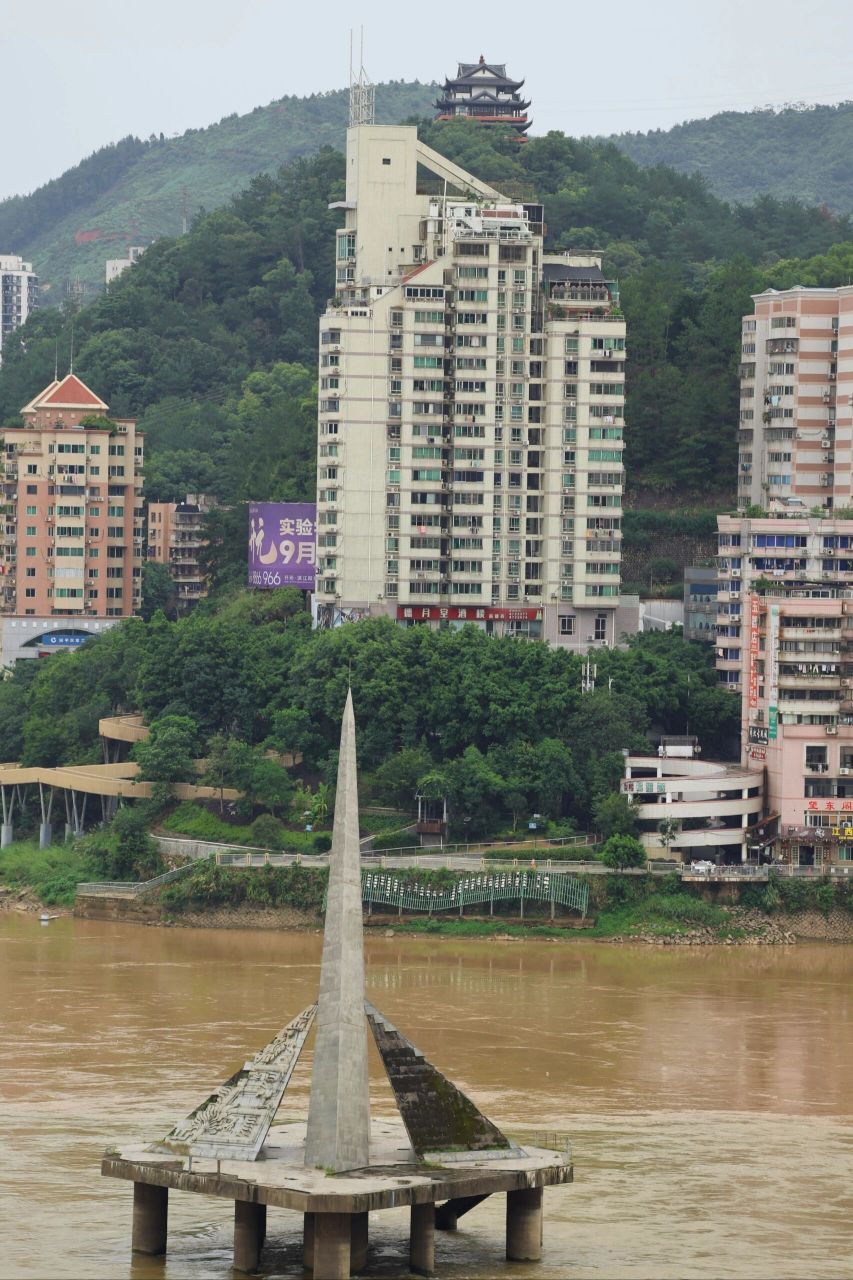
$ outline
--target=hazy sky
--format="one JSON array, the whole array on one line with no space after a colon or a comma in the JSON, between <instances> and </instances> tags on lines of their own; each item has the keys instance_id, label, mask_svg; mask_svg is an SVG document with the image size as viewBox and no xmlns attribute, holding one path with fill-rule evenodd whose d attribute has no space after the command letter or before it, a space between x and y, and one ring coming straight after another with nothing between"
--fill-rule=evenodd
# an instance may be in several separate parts
<instances>
[{"instance_id":1,"label":"hazy sky","mask_svg":"<svg viewBox=\"0 0 853 1280\"><path fill-rule=\"evenodd\" d=\"M0 160L0 197L33 190L97 148L128 134L175 133L281 97L343 87L348 77L348 33L351 23L365 24L365 65L374 82L392 79L431 81L454 71L458 60L506 61L511 74L525 78L533 102L534 134L557 128L573 135L651 129L724 110L795 101L832 102L853 98L853 2L843 0L597 0L527 3L493 0L477 4L422 4L365 0L360 5L333 0L311 4L281 0L95 0L0 0L0 81L3 87L4 140Z\"/></svg>"}]
</instances>

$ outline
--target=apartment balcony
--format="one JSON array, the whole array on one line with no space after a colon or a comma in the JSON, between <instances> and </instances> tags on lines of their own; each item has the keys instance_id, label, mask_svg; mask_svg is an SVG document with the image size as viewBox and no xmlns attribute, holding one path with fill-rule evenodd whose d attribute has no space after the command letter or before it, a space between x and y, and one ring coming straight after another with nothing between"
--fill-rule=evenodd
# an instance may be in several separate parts
<instances>
[{"instance_id":1,"label":"apartment balcony","mask_svg":"<svg viewBox=\"0 0 853 1280\"><path fill-rule=\"evenodd\" d=\"M720 658L718 657L715 664L718 671L740 671L742 664L741 658Z\"/></svg>"},{"instance_id":2,"label":"apartment balcony","mask_svg":"<svg viewBox=\"0 0 853 1280\"><path fill-rule=\"evenodd\" d=\"M842 632L841 628L815 628L786 626L782 625L779 632L781 640L810 641L814 640L829 643L838 643L844 634L848 635L849 639L853 640L853 624L848 632Z\"/></svg>"},{"instance_id":3,"label":"apartment balcony","mask_svg":"<svg viewBox=\"0 0 853 1280\"><path fill-rule=\"evenodd\" d=\"M788 674L780 669L779 678L779 687L789 689L813 689L840 688L840 675L837 673L829 675L813 674Z\"/></svg>"}]
</instances>

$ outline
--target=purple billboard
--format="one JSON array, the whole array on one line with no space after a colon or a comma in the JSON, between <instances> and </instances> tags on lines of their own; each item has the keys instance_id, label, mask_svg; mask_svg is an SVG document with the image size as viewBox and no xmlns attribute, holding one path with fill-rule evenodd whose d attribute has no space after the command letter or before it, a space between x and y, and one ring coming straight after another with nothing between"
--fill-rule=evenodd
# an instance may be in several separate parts
<instances>
[{"instance_id":1,"label":"purple billboard","mask_svg":"<svg viewBox=\"0 0 853 1280\"><path fill-rule=\"evenodd\" d=\"M251 503L249 509L248 586L257 588L270 589L285 586L292 586L313 591L315 585L316 553L316 503Z\"/></svg>"}]
</instances>

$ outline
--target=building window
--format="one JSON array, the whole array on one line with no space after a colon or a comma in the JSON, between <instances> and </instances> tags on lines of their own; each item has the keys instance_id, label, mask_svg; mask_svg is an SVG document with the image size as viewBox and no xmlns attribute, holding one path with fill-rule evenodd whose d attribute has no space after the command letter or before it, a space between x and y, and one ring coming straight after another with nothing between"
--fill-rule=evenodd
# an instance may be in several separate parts
<instances>
[{"instance_id":1,"label":"building window","mask_svg":"<svg viewBox=\"0 0 853 1280\"><path fill-rule=\"evenodd\" d=\"M600 614L596 616L594 624L594 639L597 641L606 641L607 637L607 616Z\"/></svg>"},{"instance_id":2,"label":"building window","mask_svg":"<svg viewBox=\"0 0 853 1280\"><path fill-rule=\"evenodd\" d=\"M559 618L559 634L562 636L573 636L575 633L575 626L576 620L573 615L561 615Z\"/></svg>"}]
</instances>

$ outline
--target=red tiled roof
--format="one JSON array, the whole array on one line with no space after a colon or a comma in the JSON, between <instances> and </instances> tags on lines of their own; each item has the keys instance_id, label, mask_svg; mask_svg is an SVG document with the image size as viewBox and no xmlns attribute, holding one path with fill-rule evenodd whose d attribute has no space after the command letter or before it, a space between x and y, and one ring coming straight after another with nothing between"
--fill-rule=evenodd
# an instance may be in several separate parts
<instances>
[{"instance_id":1,"label":"red tiled roof","mask_svg":"<svg viewBox=\"0 0 853 1280\"><path fill-rule=\"evenodd\" d=\"M422 272L428 267L432 265L435 260L430 260L416 267L402 277L402 283L406 283Z\"/></svg>"},{"instance_id":2,"label":"red tiled roof","mask_svg":"<svg viewBox=\"0 0 853 1280\"><path fill-rule=\"evenodd\" d=\"M86 386L76 375L69 374L51 389L47 388L45 393L33 403L39 406L88 407L106 409L107 405Z\"/></svg>"}]
</instances>

